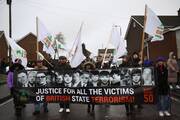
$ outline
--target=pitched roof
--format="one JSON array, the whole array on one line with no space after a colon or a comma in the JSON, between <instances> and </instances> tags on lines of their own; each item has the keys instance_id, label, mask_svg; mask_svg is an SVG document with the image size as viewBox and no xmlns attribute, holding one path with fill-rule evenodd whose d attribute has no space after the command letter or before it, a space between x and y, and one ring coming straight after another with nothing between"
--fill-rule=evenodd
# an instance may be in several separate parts
<instances>
[{"instance_id":1,"label":"pitched roof","mask_svg":"<svg viewBox=\"0 0 180 120\"><path fill-rule=\"evenodd\" d=\"M171 31L173 31L179 29L180 29L179 26L180 28L180 16L158 16L165 28L164 34L165 33ZM130 21L128 27L126 31L125 38L126 40L129 31L131 22L134 21L141 27L143 28L144 26L144 16L140 15L133 15L132 17L131 15Z\"/></svg>"},{"instance_id":2,"label":"pitched roof","mask_svg":"<svg viewBox=\"0 0 180 120\"><path fill-rule=\"evenodd\" d=\"M17 42L18 42L22 40L26 37L30 35L36 36L34 33L30 32L29 33L19 39L14 40Z\"/></svg>"}]
</instances>

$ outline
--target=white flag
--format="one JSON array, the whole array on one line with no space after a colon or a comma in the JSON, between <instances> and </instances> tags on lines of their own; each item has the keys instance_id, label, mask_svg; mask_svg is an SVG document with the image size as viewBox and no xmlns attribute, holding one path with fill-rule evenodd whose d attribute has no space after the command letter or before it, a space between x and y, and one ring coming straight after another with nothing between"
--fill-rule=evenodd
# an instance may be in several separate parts
<instances>
[{"instance_id":1,"label":"white flag","mask_svg":"<svg viewBox=\"0 0 180 120\"><path fill-rule=\"evenodd\" d=\"M154 37L152 39L151 41L153 42L154 41L160 41L164 39L163 33L164 29L164 27L162 23L155 13L148 7L146 5L146 14L147 18L144 28L145 26L145 30L144 31L148 34Z\"/></svg>"},{"instance_id":2,"label":"white flag","mask_svg":"<svg viewBox=\"0 0 180 120\"><path fill-rule=\"evenodd\" d=\"M127 54L126 45L125 41L122 37L121 40L121 42L120 42L115 54L113 58L113 62L116 63L119 57L120 57Z\"/></svg>"},{"instance_id":3,"label":"white flag","mask_svg":"<svg viewBox=\"0 0 180 120\"><path fill-rule=\"evenodd\" d=\"M37 31L38 35L37 34L38 38L37 36L39 42L40 40L43 44L43 51L44 51L49 54L54 54L55 52L52 46L53 42L53 37L52 36L48 31L44 24L38 19L37 18L38 22L37 25L38 23L38 33Z\"/></svg>"},{"instance_id":4,"label":"white flag","mask_svg":"<svg viewBox=\"0 0 180 120\"><path fill-rule=\"evenodd\" d=\"M85 59L85 55L84 57L82 49L81 37L82 25L81 26L75 41L77 41L77 46L76 44L75 50L70 63L71 67L78 67L76 66L80 65L80 63Z\"/></svg>"},{"instance_id":5,"label":"white flag","mask_svg":"<svg viewBox=\"0 0 180 120\"><path fill-rule=\"evenodd\" d=\"M27 65L27 52L16 43L15 40L11 39L10 37L6 36L7 41L11 48L11 52L12 60L14 61L16 61L14 60L18 58L22 60L22 64L25 68Z\"/></svg>"},{"instance_id":6,"label":"white flag","mask_svg":"<svg viewBox=\"0 0 180 120\"><path fill-rule=\"evenodd\" d=\"M121 32L122 31L117 30L120 28L118 27L113 27L111 33L110 43L116 48L114 49L117 49L120 42Z\"/></svg>"},{"instance_id":7,"label":"white flag","mask_svg":"<svg viewBox=\"0 0 180 120\"><path fill-rule=\"evenodd\" d=\"M118 58L126 54L127 53L125 41L121 36L121 31L117 30L120 28L116 27L113 27L112 29L111 38L111 42L114 46L115 47L115 51L113 59L113 62L117 62Z\"/></svg>"}]
</instances>

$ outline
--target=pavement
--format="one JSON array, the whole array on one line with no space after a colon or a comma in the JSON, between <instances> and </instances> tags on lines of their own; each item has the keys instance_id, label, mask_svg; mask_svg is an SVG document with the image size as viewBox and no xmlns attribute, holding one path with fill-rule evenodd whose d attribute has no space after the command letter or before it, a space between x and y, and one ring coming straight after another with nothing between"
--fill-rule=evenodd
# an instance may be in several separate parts
<instances>
[{"instance_id":1,"label":"pavement","mask_svg":"<svg viewBox=\"0 0 180 120\"><path fill-rule=\"evenodd\" d=\"M157 112L156 105L143 105L143 109L142 110L138 110L136 109L133 114L134 115L128 116L126 116L125 109L124 105L108 105L110 106L104 105L96 105L95 107L95 111L90 113L87 112L87 105L81 104L72 104L70 105L71 111L70 113L58 113L59 107L60 106L56 103L52 103L48 104L49 113L44 113L42 110L40 115L34 116L32 114L34 108L33 104L27 104L25 108L23 109L22 113L23 113L21 118L17 118L14 114L14 109L13 100L11 99L9 100L2 104L0 104L0 112L1 120L180 120L180 101L176 99L173 99L171 110L172 116L170 117L159 117Z\"/></svg>"},{"instance_id":2,"label":"pavement","mask_svg":"<svg viewBox=\"0 0 180 120\"><path fill-rule=\"evenodd\" d=\"M7 84L3 83L5 84L1 84L0 87L0 104L11 98L10 93L10 91L8 87L7 88Z\"/></svg>"},{"instance_id":3,"label":"pavement","mask_svg":"<svg viewBox=\"0 0 180 120\"><path fill-rule=\"evenodd\" d=\"M10 91L8 87L7 88L6 79L7 75L3 74L0 74L0 104L6 101L11 98L10 93Z\"/></svg>"}]
</instances>

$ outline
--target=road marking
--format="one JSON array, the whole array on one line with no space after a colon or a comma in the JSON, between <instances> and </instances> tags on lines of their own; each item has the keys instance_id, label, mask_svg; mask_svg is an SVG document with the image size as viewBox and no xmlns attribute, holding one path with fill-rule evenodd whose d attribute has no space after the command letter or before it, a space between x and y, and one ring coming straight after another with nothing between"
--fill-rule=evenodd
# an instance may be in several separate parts
<instances>
[{"instance_id":1,"label":"road marking","mask_svg":"<svg viewBox=\"0 0 180 120\"><path fill-rule=\"evenodd\" d=\"M12 101L14 99L12 98L6 101L1 104L0 103L0 107L1 107L6 104Z\"/></svg>"}]
</instances>

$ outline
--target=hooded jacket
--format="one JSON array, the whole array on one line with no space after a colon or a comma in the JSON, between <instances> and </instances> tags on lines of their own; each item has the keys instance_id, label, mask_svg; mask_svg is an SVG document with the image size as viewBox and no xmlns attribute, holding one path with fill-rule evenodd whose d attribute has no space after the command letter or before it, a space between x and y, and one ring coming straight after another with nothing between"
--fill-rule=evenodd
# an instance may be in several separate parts
<instances>
[{"instance_id":1,"label":"hooded jacket","mask_svg":"<svg viewBox=\"0 0 180 120\"><path fill-rule=\"evenodd\" d=\"M171 83L176 83L177 81L177 73L179 70L178 65L176 59L173 58L173 54L175 53L171 52L169 54L169 58L167 62L168 68L168 81Z\"/></svg>"}]
</instances>

